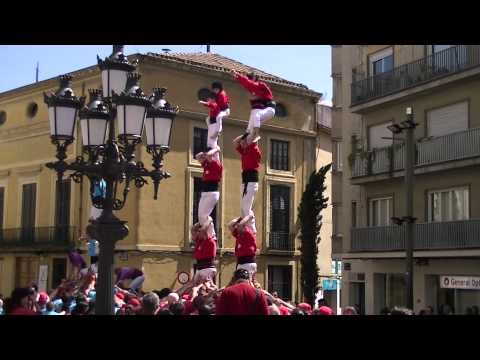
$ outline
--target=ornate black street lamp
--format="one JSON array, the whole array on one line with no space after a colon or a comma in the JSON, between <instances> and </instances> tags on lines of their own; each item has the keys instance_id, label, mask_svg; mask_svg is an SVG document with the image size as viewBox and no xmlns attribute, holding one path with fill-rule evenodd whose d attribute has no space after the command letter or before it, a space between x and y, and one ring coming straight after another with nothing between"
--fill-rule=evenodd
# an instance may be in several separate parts
<instances>
[{"instance_id":1,"label":"ornate black street lamp","mask_svg":"<svg viewBox=\"0 0 480 360\"><path fill-rule=\"evenodd\" d=\"M114 45L112 55L104 61L99 60L99 66L101 71L103 92L99 90L89 90L90 96L89 106L83 108L84 98L76 98L70 87L71 76L60 76L60 90L51 95L44 95L49 111L52 143L57 147L57 161L45 165L57 172L60 181L66 171L72 171L71 178L78 184L86 175L92 184L102 179L106 182L106 195L103 200L93 205L103 210L101 216L89 225L100 246L96 303L96 314L113 314L113 268L115 243L129 235L126 223L115 216L113 211L123 209L132 183L139 189L148 182L145 178L151 178L154 185L154 198L157 199L158 188L161 180L171 175L162 170L164 154L169 150L172 125L178 109L171 106L164 100L161 107L158 101L159 93L157 88L149 101L138 84L141 75L132 72L135 68L123 54L123 46ZM66 162L66 149L74 140L76 118L79 113L83 145L83 154L70 163ZM142 162L136 162L134 154L136 145L141 143L146 120L147 152L151 154L153 161L153 170L147 170ZM118 125L118 141L116 138L115 117ZM118 193L122 185L124 191Z\"/></svg>"}]
</instances>

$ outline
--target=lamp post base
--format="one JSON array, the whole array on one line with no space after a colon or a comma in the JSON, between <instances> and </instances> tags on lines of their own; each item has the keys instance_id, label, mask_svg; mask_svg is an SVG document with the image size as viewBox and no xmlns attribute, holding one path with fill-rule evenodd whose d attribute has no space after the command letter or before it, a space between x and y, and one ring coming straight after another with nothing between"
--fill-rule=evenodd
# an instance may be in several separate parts
<instances>
[{"instance_id":1,"label":"lamp post base","mask_svg":"<svg viewBox=\"0 0 480 360\"><path fill-rule=\"evenodd\" d=\"M116 242L126 237L129 231L125 221L121 221L112 213L108 214L103 214L96 220L91 221L89 229L99 242L99 255L98 272L97 291L95 307L95 314L102 315L114 315L113 293L114 291L113 271L114 263L114 251Z\"/></svg>"}]
</instances>

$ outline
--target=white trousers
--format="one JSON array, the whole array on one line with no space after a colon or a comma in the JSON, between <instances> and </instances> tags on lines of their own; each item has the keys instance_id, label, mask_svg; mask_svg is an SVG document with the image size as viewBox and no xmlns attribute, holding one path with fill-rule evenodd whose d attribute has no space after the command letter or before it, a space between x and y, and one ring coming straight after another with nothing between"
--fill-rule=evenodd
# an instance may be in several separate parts
<instances>
[{"instance_id":1,"label":"white trousers","mask_svg":"<svg viewBox=\"0 0 480 360\"><path fill-rule=\"evenodd\" d=\"M248 125L247 130L248 134L252 132L254 128L260 128L260 127L264 122L269 120L273 118L275 114L275 109L270 107L268 107L264 109L251 109L251 111Z\"/></svg>"},{"instance_id":2,"label":"white trousers","mask_svg":"<svg viewBox=\"0 0 480 360\"><path fill-rule=\"evenodd\" d=\"M219 191L214 191L210 192L202 192L201 195L198 207L198 217L199 223L203 226L207 221L213 210L217 204L219 199Z\"/></svg>"},{"instance_id":3,"label":"white trousers","mask_svg":"<svg viewBox=\"0 0 480 360\"><path fill-rule=\"evenodd\" d=\"M138 277L137 277L130 282L129 288L135 291L139 289L142 285L145 279L145 276L143 275Z\"/></svg>"},{"instance_id":4,"label":"white trousers","mask_svg":"<svg viewBox=\"0 0 480 360\"><path fill-rule=\"evenodd\" d=\"M204 269L196 271L196 272L193 279L194 285L195 286L197 286L208 281L214 281L217 273L217 269L213 267L209 267L209 268Z\"/></svg>"},{"instance_id":5,"label":"white trousers","mask_svg":"<svg viewBox=\"0 0 480 360\"><path fill-rule=\"evenodd\" d=\"M244 269L248 271L250 275L250 280L253 280L257 271L257 264L255 263L248 263L244 264L237 264L236 270L237 269Z\"/></svg>"},{"instance_id":6,"label":"white trousers","mask_svg":"<svg viewBox=\"0 0 480 360\"><path fill-rule=\"evenodd\" d=\"M217 115L216 119L216 123L210 125L209 118L208 116L207 119L208 133L207 138L207 147L214 148L218 146L218 138L220 133L222 132L223 126L222 127L223 118L230 115L230 109L225 109L227 110L222 111ZM215 136L213 135L218 134Z\"/></svg>"},{"instance_id":7,"label":"white trousers","mask_svg":"<svg viewBox=\"0 0 480 360\"><path fill-rule=\"evenodd\" d=\"M252 220L245 225L249 226L253 233L256 234L257 232L256 230L255 215L252 209L253 204L255 195L258 191L258 182L248 182L245 190L245 184L241 183L241 216L242 218L248 215L253 215Z\"/></svg>"}]
</instances>

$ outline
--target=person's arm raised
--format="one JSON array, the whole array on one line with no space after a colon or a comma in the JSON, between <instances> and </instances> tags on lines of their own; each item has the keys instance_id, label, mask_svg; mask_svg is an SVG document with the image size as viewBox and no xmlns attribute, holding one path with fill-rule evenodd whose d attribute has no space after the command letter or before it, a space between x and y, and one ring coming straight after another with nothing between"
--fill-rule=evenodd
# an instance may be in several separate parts
<instances>
[{"instance_id":1,"label":"person's arm raised","mask_svg":"<svg viewBox=\"0 0 480 360\"><path fill-rule=\"evenodd\" d=\"M242 229L252 218L253 220L253 215L250 214L246 216L240 221L239 225Z\"/></svg>"}]
</instances>

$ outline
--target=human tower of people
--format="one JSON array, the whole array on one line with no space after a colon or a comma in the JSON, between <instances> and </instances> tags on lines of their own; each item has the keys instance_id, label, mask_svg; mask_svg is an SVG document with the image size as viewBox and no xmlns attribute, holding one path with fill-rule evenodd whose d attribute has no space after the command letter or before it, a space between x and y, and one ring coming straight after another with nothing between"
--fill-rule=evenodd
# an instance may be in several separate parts
<instances>
[{"instance_id":1,"label":"human tower of people","mask_svg":"<svg viewBox=\"0 0 480 360\"><path fill-rule=\"evenodd\" d=\"M228 227L235 239L235 254L237 261L237 269L246 269L250 276L250 281L254 279L257 268L255 257L257 248L256 241L256 234L255 215L252 209L255 196L258 190L259 172L261 157L261 151L258 145L261 124L271 119L275 114L275 106L271 90L267 84L258 80L258 76L252 73L245 76L233 71L233 76L251 95L251 111L248 126L243 134L234 139L234 145L241 158L242 176L240 212L238 217L229 222ZM219 189L223 168L220 158L219 136L221 136L223 119L230 114L229 99L220 82L213 82L212 87L212 92L208 101L199 101L210 110L207 118L208 130L207 151L198 153L195 157L203 167L202 190L198 208L198 222L192 226L191 233L195 246L193 255L196 261L193 281L194 285L215 279L216 273L215 260L217 243L213 220L211 214L218 202L220 196Z\"/></svg>"}]
</instances>

